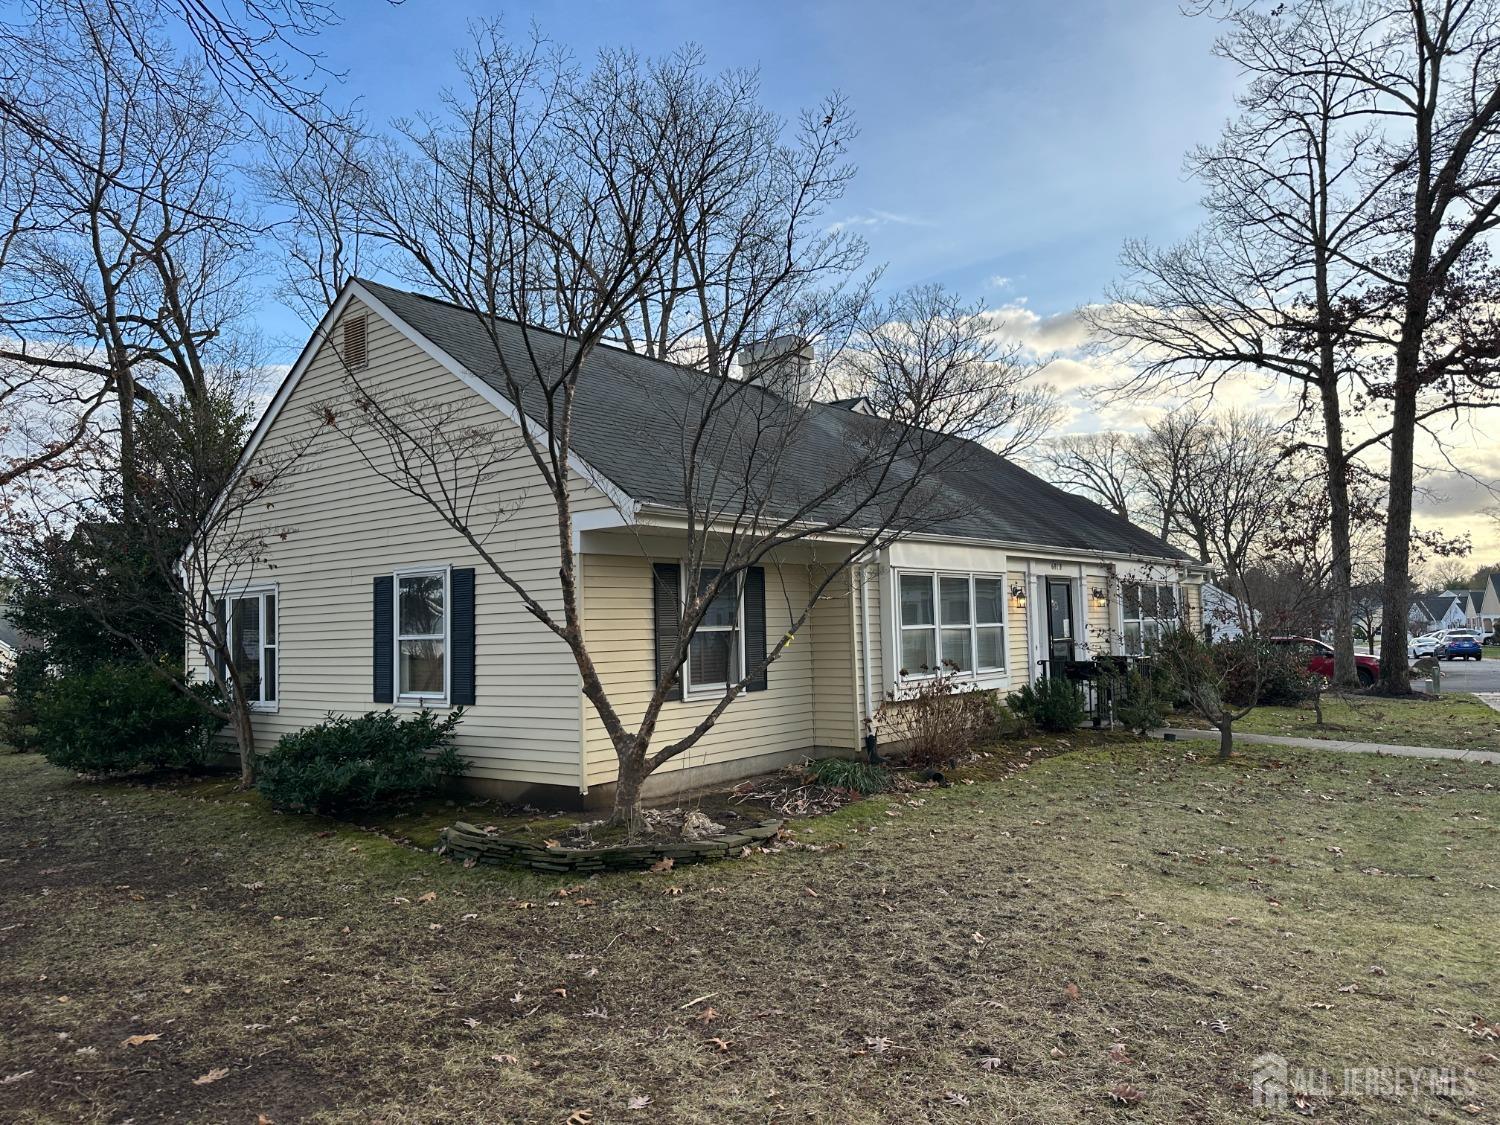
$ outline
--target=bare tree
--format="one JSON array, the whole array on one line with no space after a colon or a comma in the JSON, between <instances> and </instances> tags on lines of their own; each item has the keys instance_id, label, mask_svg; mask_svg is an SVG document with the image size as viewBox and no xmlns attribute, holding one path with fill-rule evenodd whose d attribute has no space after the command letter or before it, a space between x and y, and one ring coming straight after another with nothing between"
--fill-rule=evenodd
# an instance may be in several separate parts
<instances>
[{"instance_id":1,"label":"bare tree","mask_svg":"<svg viewBox=\"0 0 1500 1125\"><path fill-rule=\"evenodd\" d=\"M21 431L0 468L0 486L40 468L77 464L84 446L105 436L120 448L115 467L132 472L135 411L171 392L196 400L207 392L210 366L230 367L224 356L244 311L243 269L252 251L256 228L234 194L232 169L241 133L203 76L127 20L130 12L69 3L38 17L25 33L7 28L10 69L0 83L0 102L26 105L45 128L42 134L0 117L0 161L8 174L0 195L7 234L0 246L0 371L7 372L0 394L31 407L37 430ZM128 477L123 483L127 508L132 490Z\"/></svg>"},{"instance_id":2,"label":"bare tree","mask_svg":"<svg viewBox=\"0 0 1500 1125\"><path fill-rule=\"evenodd\" d=\"M1085 496L1125 519L1131 519L1137 504L1141 487L1135 472L1136 462L1132 454L1136 438L1121 431L1097 432L1065 435L1045 443L1033 455L1042 473L1051 483Z\"/></svg>"},{"instance_id":3,"label":"bare tree","mask_svg":"<svg viewBox=\"0 0 1500 1125\"><path fill-rule=\"evenodd\" d=\"M1014 356L973 333L987 326L961 302L930 288L881 305L869 301L860 241L826 220L852 173L843 156L854 127L836 98L789 125L760 108L754 74L708 75L693 51L654 61L609 52L583 70L542 42L511 43L491 27L464 60L466 89L448 97L443 117L404 123L399 137L375 144L363 225L405 260L406 275L474 314L490 345L491 379L519 409L521 426L463 425L348 373L349 395L327 413L376 474L423 501L466 541L539 623L567 645L618 760L614 820L637 825L642 782L655 770L693 747L793 640L824 593L866 554L948 513L938 484L977 453L970 442L1005 433L1025 396ZM676 365L662 370L676 439L650 454L672 467L674 509L682 526L684 597L679 629L643 709L627 716L600 676L582 626L573 535L576 479L569 474L578 401L587 397L595 359L607 340ZM809 595L783 595L791 624L767 643L764 663L735 670L722 694L689 732L658 748L654 731L704 618L740 596L751 568L775 565L785 548L816 541L819 561ZM535 472L556 512L556 583L513 571L489 539L503 513L482 482L515 457ZM807 469L808 435L832 418L844 429L843 455ZM818 406L812 399L835 391L865 398L875 415Z\"/></svg>"}]
</instances>

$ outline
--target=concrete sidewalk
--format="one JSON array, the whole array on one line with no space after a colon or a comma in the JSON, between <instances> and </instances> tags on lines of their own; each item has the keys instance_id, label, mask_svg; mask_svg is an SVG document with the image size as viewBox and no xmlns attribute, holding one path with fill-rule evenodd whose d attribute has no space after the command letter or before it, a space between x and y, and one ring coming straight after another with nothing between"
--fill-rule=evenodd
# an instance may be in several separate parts
<instances>
[{"instance_id":1,"label":"concrete sidewalk","mask_svg":"<svg viewBox=\"0 0 1500 1125\"><path fill-rule=\"evenodd\" d=\"M1268 735L1236 731L1233 736L1236 742L1273 745L1338 752L1381 754L1395 756L1500 764L1500 752L1380 744L1340 740ZM1212 729L1168 728L1149 732L1152 738L1162 738L1170 734L1178 740L1209 740L1217 743L1219 733Z\"/></svg>"}]
</instances>

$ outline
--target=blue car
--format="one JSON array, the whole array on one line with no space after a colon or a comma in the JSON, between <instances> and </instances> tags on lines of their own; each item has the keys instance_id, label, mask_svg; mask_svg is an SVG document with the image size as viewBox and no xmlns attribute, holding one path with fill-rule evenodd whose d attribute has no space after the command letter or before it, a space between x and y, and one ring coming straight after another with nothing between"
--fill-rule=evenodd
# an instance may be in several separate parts
<instances>
[{"instance_id":1,"label":"blue car","mask_svg":"<svg viewBox=\"0 0 1500 1125\"><path fill-rule=\"evenodd\" d=\"M1482 660L1483 656L1483 649L1477 638L1470 636L1456 636L1445 641L1441 654L1442 659L1452 660L1461 658L1465 659Z\"/></svg>"}]
</instances>

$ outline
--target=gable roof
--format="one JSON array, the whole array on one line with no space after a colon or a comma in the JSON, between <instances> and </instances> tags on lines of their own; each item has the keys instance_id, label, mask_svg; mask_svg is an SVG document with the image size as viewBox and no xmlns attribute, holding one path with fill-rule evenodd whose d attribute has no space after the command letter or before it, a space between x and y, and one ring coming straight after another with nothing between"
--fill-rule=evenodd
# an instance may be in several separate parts
<instances>
[{"instance_id":1,"label":"gable roof","mask_svg":"<svg viewBox=\"0 0 1500 1125\"><path fill-rule=\"evenodd\" d=\"M1422 596L1415 599L1413 604L1421 609L1429 620L1434 623L1440 623L1457 603L1457 595L1450 593L1442 593L1433 595Z\"/></svg>"},{"instance_id":2,"label":"gable roof","mask_svg":"<svg viewBox=\"0 0 1500 1125\"><path fill-rule=\"evenodd\" d=\"M586 359L574 400L573 448L581 459L636 502L683 508L685 441L699 426L706 379L700 372L614 347L599 346ZM923 526L921 534L990 540L1018 546L1038 546L1187 561L1189 557L1155 536L1085 498L1057 488L980 445L965 441L932 482L934 519ZM434 298L358 278L349 284L379 310L399 320L428 344L505 399L509 397L491 337L478 313ZM836 468L882 420L836 404L810 406L782 460L776 490L812 496L838 478ZM790 408L778 396L757 387L753 402L707 427L706 440L714 445L704 461L724 471L756 443L755 423L770 410ZM493 327L504 359L517 370L527 370L532 353L555 361L578 343L560 335L497 319ZM522 405L530 419L540 425L540 403L528 403L522 386Z\"/></svg>"}]
</instances>

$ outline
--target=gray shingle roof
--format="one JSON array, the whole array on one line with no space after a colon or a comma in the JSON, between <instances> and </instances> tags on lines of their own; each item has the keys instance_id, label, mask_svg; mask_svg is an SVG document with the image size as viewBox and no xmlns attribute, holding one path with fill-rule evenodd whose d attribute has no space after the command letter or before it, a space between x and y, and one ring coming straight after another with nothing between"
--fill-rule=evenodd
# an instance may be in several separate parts
<instances>
[{"instance_id":1,"label":"gray shingle roof","mask_svg":"<svg viewBox=\"0 0 1500 1125\"><path fill-rule=\"evenodd\" d=\"M579 378L574 407L573 446L577 454L636 501L683 508L685 441L698 427L707 380L703 374L615 347L594 348ZM967 441L957 457L946 458L932 495L934 518L923 523L923 533L1177 560L1189 558L1155 536L1086 499L1053 486L980 445ZM813 404L780 461L776 493L797 504L838 478L837 466L883 421L831 404ZM490 336L477 313L436 299L363 280L359 281L396 316L479 378L505 394L505 385ZM730 476L756 440L756 421L787 405L770 392L757 392L717 419L709 435L713 448L698 458L699 473ZM528 371L528 348L553 360L577 343L552 333L525 329L512 321L496 321L501 352L515 371ZM529 416L540 421L540 395L535 402L523 402Z\"/></svg>"}]
</instances>

